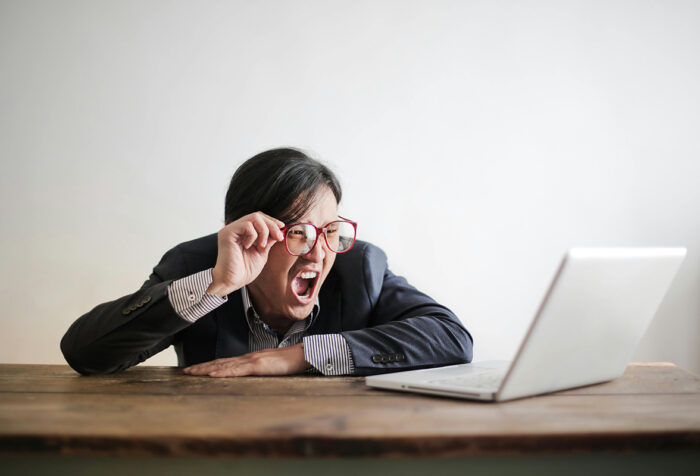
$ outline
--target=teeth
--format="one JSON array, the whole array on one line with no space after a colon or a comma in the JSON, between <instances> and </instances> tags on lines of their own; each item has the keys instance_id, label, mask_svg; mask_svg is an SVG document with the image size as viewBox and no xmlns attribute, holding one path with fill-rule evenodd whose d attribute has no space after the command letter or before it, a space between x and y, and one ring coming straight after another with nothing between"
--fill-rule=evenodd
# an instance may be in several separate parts
<instances>
[{"instance_id":1,"label":"teeth","mask_svg":"<svg viewBox=\"0 0 700 476\"><path fill-rule=\"evenodd\" d=\"M299 276L303 279L311 279L316 278L317 274L316 272L304 272Z\"/></svg>"}]
</instances>

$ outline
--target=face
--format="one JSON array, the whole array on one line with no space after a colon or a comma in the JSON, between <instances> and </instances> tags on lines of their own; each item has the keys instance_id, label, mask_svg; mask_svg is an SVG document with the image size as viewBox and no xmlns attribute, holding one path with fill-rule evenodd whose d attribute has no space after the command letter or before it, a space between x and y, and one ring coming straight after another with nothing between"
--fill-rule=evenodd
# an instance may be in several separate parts
<instances>
[{"instance_id":1,"label":"face","mask_svg":"<svg viewBox=\"0 0 700 476\"><path fill-rule=\"evenodd\" d=\"M336 254L328 249L324 237L320 236L311 252L303 256L292 256L286 251L284 242L277 242L270 250L267 262L259 276L248 286L256 310L263 321L279 332L286 332L295 321L304 319L310 315L321 287L334 263ZM298 222L311 223L320 228L339 218L337 214L337 203L331 190L325 186L317 196L316 202Z\"/></svg>"}]
</instances>

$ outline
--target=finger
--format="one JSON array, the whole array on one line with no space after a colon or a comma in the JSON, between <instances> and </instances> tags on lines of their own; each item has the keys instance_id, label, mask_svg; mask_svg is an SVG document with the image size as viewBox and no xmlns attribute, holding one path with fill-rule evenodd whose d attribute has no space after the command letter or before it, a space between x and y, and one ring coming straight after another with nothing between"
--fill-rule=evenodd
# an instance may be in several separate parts
<instances>
[{"instance_id":1,"label":"finger","mask_svg":"<svg viewBox=\"0 0 700 476\"><path fill-rule=\"evenodd\" d=\"M212 371L217 369L224 365L228 359L218 359L216 360L207 362L190 366L185 368L184 372L191 375L205 375Z\"/></svg>"},{"instance_id":2,"label":"finger","mask_svg":"<svg viewBox=\"0 0 700 476\"><path fill-rule=\"evenodd\" d=\"M268 256L271 249L277 242L276 240L269 240L267 246L264 248L263 253L266 256Z\"/></svg>"},{"instance_id":3,"label":"finger","mask_svg":"<svg viewBox=\"0 0 700 476\"><path fill-rule=\"evenodd\" d=\"M228 358L223 358L190 366L183 369L186 374L197 376L212 376L213 372L219 374L218 376L230 376L247 375L254 370L250 368L249 362L253 353L249 353L240 356Z\"/></svg>"},{"instance_id":4,"label":"finger","mask_svg":"<svg viewBox=\"0 0 700 476\"><path fill-rule=\"evenodd\" d=\"M212 372L213 368L196 366L197 367L192 367L184 369L184 372L189 375L195 375L193 376L203 375L207 375L211 370Z\"/></svg>"},{"instance_id":5,"label":"finger","mask_svg":"<svg viewBox=\"0 0 700 476\"><path fill-rule=\"evenodd\" d=\"M269 229L267 223L261 215L257 215L253 217L252 222L256 231L258 236L257 241L257 245L260 250L263 250L267 245L269 233Z\"/></svg>"},{"instance_id":6,"label":"finger","mask_svg":"<svg viewBox=\"0 0 700 476\"><path fill-rule=\"evenodd\" d=\"M208 373L208 376L217 378L224 377L238 377L242 376L253 375L254 371L254 367L250 364L243 363L241 364L231 365Z\"/></svg>"},{"instance_id":7,"label":"finger","mask_svg":"<svg viewBox=\"0 0 700 476\"><path fill-rule=\"evenodd\" d=\"M285 225L285 223L269 215L262 212L254 212L240 219L244 221L253 219L254 218L260 218L266 222L270 223L273 226L277 228L283 228Z\"/></svg>"},{"instance_id":8,"label":"finger","mask_svg":"<svg viewBox=\"0 0 700 476\"><path fill-rule=\"evenodd\" d=\"M260 212L260 214L265 220L270 222L273 225L278 228L283 228L285 225L285 223L271 216L264 213Z\"/></svg>"},{"instance_id":9,"label":"finger","mask_svg":"<svg viewBox=\"0 0 700 476\"><path fill-rule=\"evenodd\" d=\"M278 220L276 220L270 218L270 219L266 220L266 224L268 228L270 238L276 241L284 241L284 235L281 230L283 227L283 223ZM282 226L278 226L281 222Z\"/></svg>"},{"instance_id":10,"label":"finger","mask_svg":"<svg viewBox=\"0 0 700 476\"><path fill-rule=\"evenodd\" d=\"M251 222L247 222L244 226L244 234L242 242L244 249L249 249L253 244L256 240L258 236L257 232L254 226Z\"/></svg>"},{"instance_id":11,"label":"finger","mask_svg":"<svg viewBox=\"0 0 700 476\"><path fill-rule=\"evenodd\" d=\"M265 222L269 232L269 236L277 241L282 241L284 238L284 236L280 229L284 227L284 222L271 217L269 215L261 214Z\"/></svg>"}]
</instances>

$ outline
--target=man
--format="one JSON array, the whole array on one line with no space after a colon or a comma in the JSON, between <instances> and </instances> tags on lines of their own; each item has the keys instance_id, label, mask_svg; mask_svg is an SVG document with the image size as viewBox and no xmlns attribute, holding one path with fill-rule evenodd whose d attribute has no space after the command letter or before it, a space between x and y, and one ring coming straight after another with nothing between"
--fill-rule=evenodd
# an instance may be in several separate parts
<instances>
[{"instance_id":1,"label":"man","mask_svg":"<svg viewBox=\"0 0 700 476\"><path fill-rule=\"evenodd\" d=\"M81 374L108 373L126 369L173 345L186 374L216 377L295 374L309 370L328 375L363 375L468 362L472 359L472 338L453 313L390 272L383 252L371 244L355 240L356 223L338 216L337 207L342 195L338 180L327 167L298 150L286 148L263 152L245 162L234 174L226 195L225 226L217 233L178 245L166 253L139 291L96 307L72 324L60 343L67 362Z\"/></svg>"}]
</instances>

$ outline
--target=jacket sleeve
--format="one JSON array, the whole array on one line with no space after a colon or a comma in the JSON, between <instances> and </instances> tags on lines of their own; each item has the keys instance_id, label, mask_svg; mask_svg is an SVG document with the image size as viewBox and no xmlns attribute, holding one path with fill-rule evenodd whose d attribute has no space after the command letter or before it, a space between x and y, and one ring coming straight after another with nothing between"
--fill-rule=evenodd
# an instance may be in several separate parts
<instances>
[{"instance_id":1,"label":"jacket sleeve","mask_svg":"<svg viewBox=\"0 0 700 476\"><path fill-rule=\"evenodd\" d=\"M394 275L386 266L386 256L379 248L369 247L364 255L363 272L369 298L372 304L369 328L341 332L351 350L356 375L367 375L471 362L473 353L473 341L471 335L452 312L412 286L402 277ZM378 269L384 272L372 273Z\"/></svg>"},{"instance_id":2,"label":"jacket sleeve","mask_svg":"<svg viewBox=\"0 0 700 476\"><path fill-rule=\"evenodd\" d=\"M172 281L172 277L184 274L184 263L177 246L166 253L149 278L138 291L109 302L101 304L79 318L72 324L62 339L60 346L65 359L74 370L85 375L117 372L137 364L171 345L174 341L174 334L191 324L175 312L168 297L168 286Z\"/></svg>"}]
</instances>

